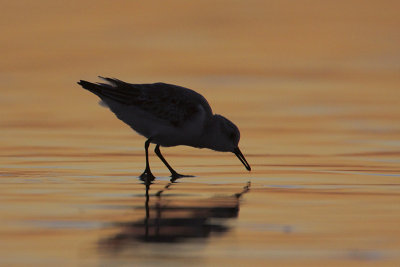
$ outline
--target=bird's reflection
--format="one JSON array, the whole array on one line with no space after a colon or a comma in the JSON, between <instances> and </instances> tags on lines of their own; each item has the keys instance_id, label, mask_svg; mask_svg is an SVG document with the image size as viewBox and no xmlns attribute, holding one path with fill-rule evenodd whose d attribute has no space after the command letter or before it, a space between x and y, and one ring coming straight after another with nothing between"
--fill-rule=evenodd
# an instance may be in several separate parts
<instances>
[{"instance_id":1,"label":"bird's reflection","mask_svg":"<svg viewBox=\"0 0 400 267\"><path fill-rule=\"evenodd\" d=\"M118 223L119 233L101 241L100 244L103 248L116 251L123 249L135 242L171 243L184 242L196 238L207 238L213 233L220 234L226 232L231 228L223 223L229 218L237 218L239 213L240 198L250 190L250 181L236 194L224 196L216 196L209 198L198 199L194 200L190 199L179 202L163 195L165 191L174 189L175 181L171 181L164 188L153 195L150 194L151 183L145 183L146 192L145 197L145 218L140 220L124 223Z\"/></svg>"}]
</instances>

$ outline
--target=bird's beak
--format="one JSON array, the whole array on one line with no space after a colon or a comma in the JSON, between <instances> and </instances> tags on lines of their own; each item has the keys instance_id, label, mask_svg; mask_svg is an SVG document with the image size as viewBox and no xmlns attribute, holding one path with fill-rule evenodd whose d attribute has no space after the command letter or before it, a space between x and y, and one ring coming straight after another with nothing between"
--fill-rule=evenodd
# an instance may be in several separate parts
<instances>
[{"instance_id":1,"label":"bird's beak","mask_svg":"<svg viewBox=\"0 0 400 267\"><path fill-rule=\"evenodd\" d=\"M248 163L238 147L236 147L233 152L239 159L248 171L252 170L251 169L250 165Z\"/></svg>"}]
</instances>

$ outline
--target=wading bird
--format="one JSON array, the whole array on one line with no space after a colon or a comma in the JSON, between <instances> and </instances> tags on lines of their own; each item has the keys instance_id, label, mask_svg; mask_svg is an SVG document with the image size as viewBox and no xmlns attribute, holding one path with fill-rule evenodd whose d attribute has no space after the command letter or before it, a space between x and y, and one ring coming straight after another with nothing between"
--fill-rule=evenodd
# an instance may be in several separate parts
<instances>
[{"instance_id":1,"label":"wading bird","mask_svg":"<svg viewBox=\"0 0 400 267\"><path fill-rule=\"evenodd\" d=\"M248 171L252 169L241 152L238 146L240 135L239 129L230 121L221 115L213 114L211 107L203 96L190 89L166 83L136 84L127 83L117 79L100 77L107 83L93 83L82 80L77 83L100 98L102 104L107 106L118 118L127 124L135 131L147 138L145 144L146 166L144 171L140 178L144 181L151 181L155 179L150 169L148 157L148 150L150 143L156 144L155 152L171 173L172 179L188 176L179 174L170 166L161 153L160 146L167 147L183 145L199 148L207 148L218 151L227 152L233 152L239 159Z\"/></svg>"}]
</instances>

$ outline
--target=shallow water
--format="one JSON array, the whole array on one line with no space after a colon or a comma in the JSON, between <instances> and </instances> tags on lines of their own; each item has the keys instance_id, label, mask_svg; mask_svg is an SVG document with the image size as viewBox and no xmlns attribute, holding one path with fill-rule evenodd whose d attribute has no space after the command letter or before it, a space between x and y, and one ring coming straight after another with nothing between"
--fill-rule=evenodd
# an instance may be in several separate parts
<instances>
[{"instance_id":1,"label":"shallow water","mask_svg":"<svg viewBox=\"0 0 400 267\"><path fill-rule=\"evenodd\" d=\"M309 265L363 265L394 266L400 264L400 111L398 30L399 20L394 3L364 5L361 13L355 0L329 7L317 4L293 6L292 2L280 6L264 3L220 5L206 1L202 5L188 4L184 1L172 1L168 6L154 11L153 4L130 4L126 7L99 2L95 8L85 2L75 6L42 5L39 10L9 3L4 14L13 24L13 31L5 24L0 24L7 37L1 77L0 164L0 266L49 265L151 266L161 264L177 266ZM151 150L150 164L157 180L148 189L137 177L144 169L144 140L115 118L108 110L97 105L97 99L74 84L79 79L94 80L98 74L118 77L133 82L171 82L195 89L207 98L216 113L226 115L241 128L241 150L253 168L248 173L234 155L186 147L164 148L161 152L179 173L196 175L170 183L168 171ZM23 14L23 20L11 14ZM85 7L93 11L84 14Z\"/></svg>"}]
</instances>

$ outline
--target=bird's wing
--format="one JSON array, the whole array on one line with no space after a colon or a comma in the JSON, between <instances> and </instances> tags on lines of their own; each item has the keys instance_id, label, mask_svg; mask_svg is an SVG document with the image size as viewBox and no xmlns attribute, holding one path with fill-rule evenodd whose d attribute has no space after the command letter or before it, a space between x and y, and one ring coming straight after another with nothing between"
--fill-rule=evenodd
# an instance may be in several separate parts
<instances>
[{"instance_id":1,"label":"bird's wing","mask_svg":"<svg viewBox=\"0 0 400 267\"><path fill-rule=\"evenodd\" d=\"M199 109L203 109L207 116L212 116L212 110L206 99L201 95L190 89L170 84L163 83L143 84L132 84L121 81L117 79L99 77L110 83L108 84L100 83L96 84L98 87L95 93L107 103L107 97L124 105L132 105L145 111L160 119L164 120L174 126L180 126L195 116L199 111Z\"/></svg>"}]
</instances>

